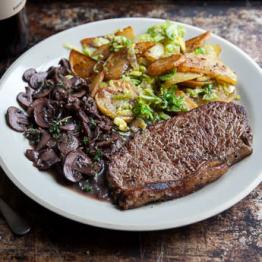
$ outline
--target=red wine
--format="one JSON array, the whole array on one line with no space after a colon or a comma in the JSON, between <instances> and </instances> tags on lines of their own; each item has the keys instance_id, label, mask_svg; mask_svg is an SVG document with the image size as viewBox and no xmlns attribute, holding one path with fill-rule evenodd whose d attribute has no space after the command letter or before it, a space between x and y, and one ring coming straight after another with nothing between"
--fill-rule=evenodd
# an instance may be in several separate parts
<instances>
[{"instance_id":1,"label":"red wine","mask_svg":"<svg viewBox=\"0 0 262 262\"><path fill-rule=\"evenodd\" d=\"M25 50L27 46L28 42L28 29L27 20L25 12L25 6L26 0L0 0L0 34L1 38L0 43L0 57L3 58L9 56L13 56L18 54Z\"/></svg>"}]
</instances>

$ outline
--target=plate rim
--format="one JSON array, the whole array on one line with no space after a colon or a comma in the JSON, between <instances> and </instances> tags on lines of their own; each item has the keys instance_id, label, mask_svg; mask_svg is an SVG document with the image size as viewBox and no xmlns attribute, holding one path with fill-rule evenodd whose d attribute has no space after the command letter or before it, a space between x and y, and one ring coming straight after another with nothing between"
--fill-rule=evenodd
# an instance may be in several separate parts
<instances>
[{"instance_id":1,"label":"plate rim","mask_svg":"<svg viewBox=\"0 0 262 262\"><path fill-rule=\"evenodd\" d=\"M0 154L0 165L3 169L5 173L14 184L25 194L34 201L51 211L57 214L80 223L107 229L127 231L154 231L184 226L201 221L214 216L228 209L240 201L250 193L253 189L259 185L262 179L262 172L243 190L233 197L212 209L187 218L182 222L178 223L175 225L171 223L152 225L154 226L148 225L119 225L115 224L98 222L94 220L86 218L85 219L61 209L42 199L28 190L23 184L19 182L6 165ZM139 17L131 17L129 18L114 18L95 21L79 25L62 31L52 35L40 41L17 58L9 67L1 78L0 81L0 91L3 87L2 82L8 77L10 73L16 66L30 51L52 38L67 31L75 30L76 28L83 27L87 25L92 26L92 24L102 23L106 23L114 21L124 20L128 21L135 20L146 20L152 22L162 22L166 19ZM230 46L230 48L235 49L243 55L254 67L261 75L262 70L258 64L253 59L237 46L216 34L212 34ZM197 31L204 31L202 28L171 20L177 24L183 25Z\"/></svg>"}]
</instances>

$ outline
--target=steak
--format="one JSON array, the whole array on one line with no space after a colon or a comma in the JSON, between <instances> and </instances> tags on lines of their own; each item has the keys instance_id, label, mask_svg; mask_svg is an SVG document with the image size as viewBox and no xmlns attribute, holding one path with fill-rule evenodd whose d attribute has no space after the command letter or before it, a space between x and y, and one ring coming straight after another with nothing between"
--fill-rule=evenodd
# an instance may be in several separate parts
<instances>
[{"instance_id":1,"label":"steak","mask_svg":"<svg viewBox=\"0 0 262 262\"><path fill-rule=\"evenodd\" d=\"M136 133L133 139L131 140L112 156L108 169L107 178L115 202L121 209L128 209L138 207L148 203L172 199L186 195L193 192L209 183L214 181L226 173L229 167L252 153L252 141L253 137L251 129L248 123L247 115L243 106L234 103L212 102L185 113L176 116L166 121L159 122L140 132Z\"/></svg>"}]
</instances>

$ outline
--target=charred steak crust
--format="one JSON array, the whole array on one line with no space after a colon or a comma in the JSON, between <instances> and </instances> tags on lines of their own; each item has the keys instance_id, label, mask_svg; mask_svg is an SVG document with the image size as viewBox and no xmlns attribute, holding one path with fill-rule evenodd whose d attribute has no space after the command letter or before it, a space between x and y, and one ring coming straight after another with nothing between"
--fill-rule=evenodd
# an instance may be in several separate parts
<instances>
[{"instance_id":1,"label":"charred steak crust","mask_svg":"<svg viewBox=\"0 0 262 262\"><path fill-rule=\"evenodd\" d=\"M128 209L138 207L151 202L167 200L183 196L192 192L217 179L221 176L226 173L229 167L252 153L252 140L253 136L248 121L246 112L243 106L234 103L212 102L180 115L174 117L166 121L162 121L135 135L133 139L131 140L112 156L108 170L107 179L112 192L115 203L122 209Z\"/></svg>"}]
</instances>

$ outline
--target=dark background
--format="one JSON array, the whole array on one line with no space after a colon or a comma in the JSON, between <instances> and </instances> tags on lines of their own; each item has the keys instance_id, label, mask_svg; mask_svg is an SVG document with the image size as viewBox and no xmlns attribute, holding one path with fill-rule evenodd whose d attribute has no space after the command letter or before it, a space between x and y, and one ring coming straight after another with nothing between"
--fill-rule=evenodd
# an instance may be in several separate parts
<instances>
[{"instance_id":1,"label":"dark background","mask_svg":"<svg viewBox=\"0 0 262 262\"><path fill-rule=\"evenodd\" d=\"M217 216L196 224L181 228L156 232L138 233L119 232L100 229L76 223L54 214L38 205L28 198L13 185L0 168L0 194L6 200L27 219L32 226L32 230L29 235L22 237L16 237L10 232L0 215L0 261L108 261L151 261L155 262L170 261L261 261L262 253L262 226L261 222L262 202L262 189L261 185L247 197L232 208ZM216 33L232 42L244 50L261 66L262 62L261 44L262 40L262 5L261 1L133 1L86 1L30 0L27 4L30 34L30 46L55 33L73 26L97 20L116 17L157 17L179 21L198 26ZM15 58L11 57L0 61L0 76Z\"/></svg>"}]
</instances>

